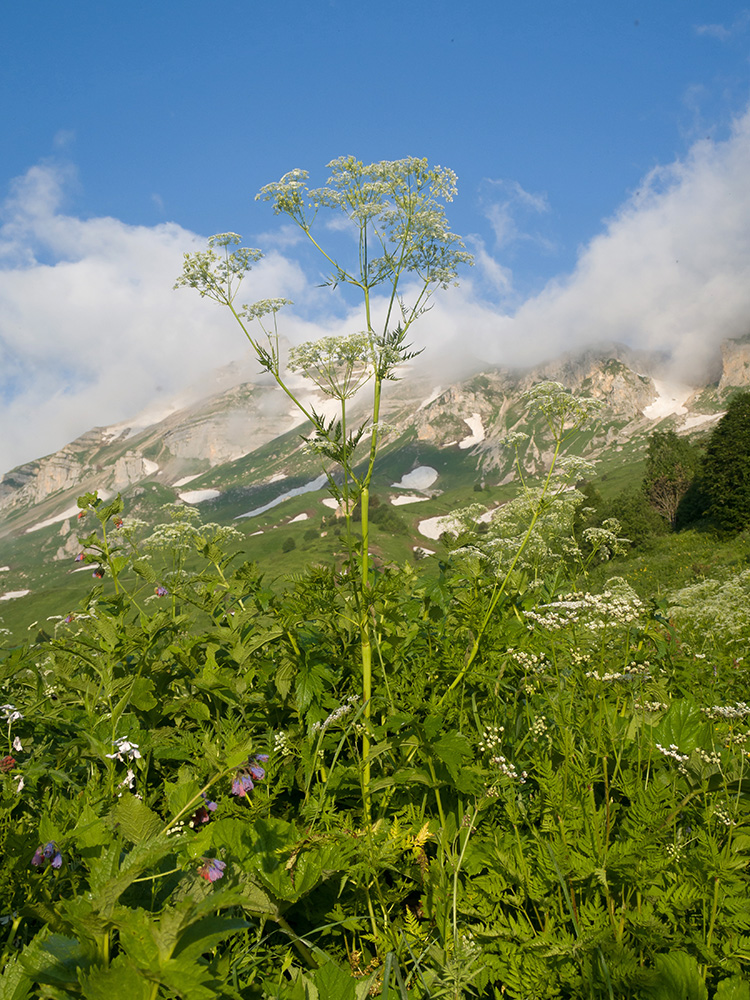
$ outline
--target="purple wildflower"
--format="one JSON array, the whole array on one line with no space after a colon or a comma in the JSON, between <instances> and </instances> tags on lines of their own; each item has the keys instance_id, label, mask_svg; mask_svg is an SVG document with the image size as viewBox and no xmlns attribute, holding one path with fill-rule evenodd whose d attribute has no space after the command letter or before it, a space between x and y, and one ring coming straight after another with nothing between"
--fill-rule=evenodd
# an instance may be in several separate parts
<instances>
[{"instance_id":1,"label":"purple wildflower","mask_svg":"<svg viewBox=\"0 0 750 1000\"><path fill-rule=\"evenodd\" d=\"M59 869L62 864L62 856L55 842L49 842L43 846L38 847L32 859L32 864L36 866L41 866L46 860L54 869Z\"/></svg>"},{"instance_id":2,"label":"purple wildflower","mask_svg":"<svg viewBox=\"0 0 750 1000\"><path fill-rule=\"evenodd\" d=\"M75 616L73 613L69 613L63 620L65 624L69 624L75 620Z\"/></svg>"},{"instance_id":3,"label":"purple wildflower","mask_svg":"<svg viewBox=\"0 0 750 1000\"><path fill-rule=\"evenodd\" d=\"M212 883L216 881L224 876L224 870L226 866L223 861L216 859L208 859L206 858L203 865L198 870L198 874L206 880Z\"/></svg>"},{"instance_id":4,"label":"purple wildflower","mask_svg":"<svg viewBox=\"0 0 750 1000\"><path fill-rule=\"evenodd\" d=\"M105 574L105 570L101 567L97 567L92 573L92 576L99 579L103 578Z\"/></svg>"},{"instance_id":5,"label":"purple wildflower","mask_svg":"<svg viewBox=\"0 0 750 1000\"><path fill-rule=\"evenodd\" d=\"M256 781L262 780L265 775L265 770L258 763L250 762L247 767L247 771L252 777Z\"/></svg>"},{"instance_id":6,"label":"purple wildflower","mask_svg":"<svg viewBox=\"0 0 750 1000\"><path fill-rule=\"evenodd\" d=\"M205 803L198 808L191 818L188 825L194 829L210 820L210 813L217 809L217 803L208 800L206 794L201 793Z\"/></svg>"},{"instance_id":7,"label":"purple wildflower","mask_svg":"<svg viewBox=\"0 0 750 1000\"><path fill-rule=\"evenodd\" d=\"M238 772L232 783L231 794L240 797L245 797L248 791L253 790L254 786L253 780L249 774L244 772Z\"/></svg>"},{"instance_id":8,"label":"purple wildflower","mask_svg":"<svg viewBox=\"0 0 750 1000\"><path fill-rule=\"evenodd\" d=\"M168 596L168 591L166 587L160 585L155 588L155 594L160 597Z\"/></svg>"},{"instance_id":9,"label":"purple wildflower","mask_svg":"<svg viewBox=\"0 0 750 1000\"><path fill-rule=\"evenodd\" d=\"M76 562L80 562L84 561L85 557L84 553L82 552L77 554L74 561Z\"/></svg>"}]
</instances>

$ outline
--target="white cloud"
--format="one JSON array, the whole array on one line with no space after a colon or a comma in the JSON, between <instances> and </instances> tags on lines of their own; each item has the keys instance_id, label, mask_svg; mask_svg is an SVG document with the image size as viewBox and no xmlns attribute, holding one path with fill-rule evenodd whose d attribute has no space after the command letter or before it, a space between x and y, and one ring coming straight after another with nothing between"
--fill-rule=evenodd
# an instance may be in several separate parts
<instances>
[{"instance_id":1,"label":"white cloud","mask_svg":"<svg viewBox=\"0 0 750 1000\"><path fill-rule=\"evenodd\" d=\"M542 293L524 303L514 315L497 319L493 355L502 362L523 363L589 343L615 340L671 353L676 373L689 378L702 378L717 359L720 340L750 333L750 112L735 122L730 136L724 142L701 141L694 144L684 159L652 171L637 191L607 224L605 230L582 249L573 274L549 283Z\"/></svg>"},{"instance_id":2,"label":"white cloud","mask_svg":"<svg viewBox=\"0 0 750 1000\"><path fill-rule=\"evenodd\" d=\"M183 253L204 245L203 239L171 222L153 227L131 226L113 218L79 219L60 211L65 188L71 180L70 170L50 164L34 167L14 182L2 212L0 235L0 410L5 431L0 440L0 471L59 448L92 426L124 420L161 395L169 394L244 352L242 333L218 306L187 290L171 290L181 267ZM258 264L246 281L246 301L277 295L292 298L306 286L297 264L273 252Z\"/></svg>"},{"instance_id":3,"label":"white cloud","mask_svg":"<svg viewBox=\"0 0 750 1000\"><path fill-rule=\"evenodd\" d=\"M547 250L551 246L550 241L537 232L527 232L529 217L548 213L549 207L546 195L527 192L517 181L501 179L485 179L482 200L484 213L493 230L497 247L505 248L518 241L529 241L541 243Z\"/></svg>"},{"instance_id":4,"label":"white cloud","mask_svg":"<svg viewBox=\"0 0 750 1000\"><path fill-rule=\"evenodd\" d=\"M750 23L750 11L744 10L739 14L729 26L718 23L714 23L695 25L694 29L696 34L713 38L723 42L727 41L734 36L741 33L747 28Z\"/></svg>"},{"instance_id":5,"label":"white cloud","mask_svg":"<svg viewBox=\"0 0 750 1000\"><path fill-rule=\"evenodd\" d=\"M92 426L124 421L149 404L156 404L245 351L243 337L226 312L188 290L171 291L185 252L204 245L203 239L171 222L151 227L130 226L114 218L79 219L62 211L63 192L76 179L59 166L34 166L15 183L3 210L0 243L0 412L5 433L0 438L0 471L55 450ZM553 281L510 314L495 303L512 301L511 272L472 237L478 267L456 288L440 294L413 331L414 346L429 348L418 366L442 361L447 376L457 377L472 356L510 365L531 364L590 343L616 341L672 353L676 377L701 379L718 359L720 340L750 333L750 112L737 120L727 140L696 142L682 160L654 170L580 253L573 273ZM276 248L251 273L242 301L281 295L297 301L298 307L281 313L281 335L293 342L361 329L361 314L329 289L314 288L295 261ZM510 183L496 205L511 197L516 205L538 217L547 203ZM491 288L494 301L485 301L479 288ZM292 233L282 231L282 244L293 246ZM499 238L510 238L499 215Z\"/></svg>"}]
</instances>

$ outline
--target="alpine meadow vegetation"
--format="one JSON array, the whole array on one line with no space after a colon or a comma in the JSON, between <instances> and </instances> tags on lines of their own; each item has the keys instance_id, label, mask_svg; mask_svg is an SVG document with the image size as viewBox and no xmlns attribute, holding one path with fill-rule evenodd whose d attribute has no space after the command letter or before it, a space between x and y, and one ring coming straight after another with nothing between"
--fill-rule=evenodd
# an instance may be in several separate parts
<instances>
[{"instance_id":1,"label":"alpine meadow vegetation","mask_svg":"<svg viewBox=\"0 0 750 1000\"><path fill-rule=\"evenodd\" d=\"M616 574L597 587L602 566L622 556L630 544L615 516L591 522L582 465L564 455L570 437L597 419L598 404L546 382L525 395L530 421L544 428L548 469L530 482L517 462L517 498L489 513L477 504L460 512L440 565L375 565L369 556L370 484L384 437L379 415L384 386L414 354L406 340L436 290L452 285L469 257L444 216L457 184L452 172L415 159L365 165L347 157L333 161L326 186L308 190L306 173L297 169L259 193L297 226L328 262L330 285L346 285L361 297L361 329L283 352L277 326L282 299L239 306L240 280L261 255L230 233L211 238L207 250L186 256L179 282L228 308L267 370L309 420L306 440L322 462L345 529L349 557L338 565L312 565L274 590L237 549L237 534L182 503L167 505L161 525L146 524L129 513L122 498L80 497L80 561L91 565L95 586L78 608L65 608L35 639L6 651L0 663L2 893L0 999L169 1000L328 1000L474 998L485 1000L750 1000L750 707L747 703L748 573L679 590L670 601L645 596ZM354 237L354 263L338 262L321 243L327 211L341 213ZM301 374L338 405L335 420L301 403L288 373ZM373 393L369 421L352 428L347 403L361 390Z\"/></svg>"}]
</instances>

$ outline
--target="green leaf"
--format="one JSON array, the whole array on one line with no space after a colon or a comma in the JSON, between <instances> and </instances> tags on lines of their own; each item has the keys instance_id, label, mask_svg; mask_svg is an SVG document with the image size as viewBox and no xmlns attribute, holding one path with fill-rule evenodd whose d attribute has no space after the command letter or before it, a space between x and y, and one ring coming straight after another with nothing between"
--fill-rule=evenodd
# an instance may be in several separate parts
<instances>
[{"instance_id":1,"label":"green leaf","mask_svg":"<svg viewBox=\"0 0 750 1000\"><path fill-rule=\"evenodd\" d=\"M98 613L91 615L91 621L93 626L110 649L114 649L117 645L118 641L118 633L113 619L104 612L98 610Z\"/></svg>"},{"instance_id":2,"label":"green leaf","mask_svg":"<svg viewBox=\"0 0 750 1000\"><path fill-rule=\"evenodd\" d=\"M471 745L468 739L462 734L455 732L446 734L430 746L435 754L447 767L454 781L458 779L461 766L464 760L471 756Z\"/></svg>"},{"instance_id":3,"label":"green leaf","mask_svg":"<svg viewBox=\"0 0 750 1000\"><path fill-rule=\"evenodd\" d=\"M687 697L672 703L668 712L652 730L654 742L666 747L676 745L682 754L689 754L699 746L711 750L710 727L699 709Z\"/></svg>"},{"instance_id":4,"label":"green leaf","mask_svg":"<svg viewBox=\"0 0 750 1000\"><path fill-rule=\"evenodd\" d=\"M84 851L104 846L111 839L111 834L102 818L98 816L89 805L85 804L82 808L73 832L73 839L78 851Z\"/></svg>"},{"instance_id":5,"label":"green leaf","mask_svg":"<svg viewBox=\"0 0 750 1000\"><path fill-rule=\"evenodd\" d=\"M120 493L116 497L107 504L98 506L95 511L95 513L100 522L103 524L111 517L122 512L123 508L123 503Z\"/></svg>"},{"instance_id":6,"label":"green leaf","mask_svg":"<svg viewBox=\"0 0 750 1000\"><path fill-rule=\"evenodd\" d=\"M78 969L88 969L97 959L95 949L75 938L53 933L45 937L43 930L27 947L21 955L20 960L24 970L33 980L45 984L78 984Z\"/></svg>"},{"instance_id":7,"label":"green leaf","mask_svg":"<svg viewBox=\"0 0 750 1000\"><path fill-rule=\"evenodd\" d=\"M697 962L696 958L683 952L658 955L655 960L656 979L647 987L648 996L655 1000L707 1000L708 992Z\"/></svg>"},{"instance_id":8,"label":"green leaf","mask_svg":"<svg viewBox=\"0 0 750 1000\"><path fill-rule=\"evenodd\" d=\"M173 958L189 962L195 961L203 954L209 951L225 938L233 934L238 933L251 926L247 921L236 918L217 916L209 916L191 925L179 938L173 954Z\"/></svg>"},{"instance_id":9,"label":"green leaf","mask_svg":"<svg viewBox=\"0 0 750 1000\"><path fill-rule=\"evenodd\" d=\"M28 976L21 964L18 956L12 956L7 962L0 977L0 1000L26 1000L32 987L32 981Z\"/></svg>"},{"instance_id":10,"label":"green leaf","mask_svg":"<svg viewBox=\"0 0 750 1000\"><path fill-rule=\"evenodd\" d=\"M733 977L722 980L718 985L716 992L714 996L714 1000L750 1000L750 984L739 976L731 976Z\"/></svg>"},{"instance_id":11,"label":"green leaf","mask_svg":"<svg viewBox=\"0 0 750 1000\"><path fill-rule=\"evenodd\" d=\"M156 940L159 930L158 925L152 916L142 909L135 909L128 907L118 907L113 915L113 919L119 931L119 944L127 956L140 968L156 974L160 967L160 951Z\"/></svg>"},{"instance_id":12,"label":"green leaf","mask_svg":"<svg viewBox=\"0 0 750 1000\"><path fill-rule=\"evenodd\" d=\"M162 828L163 824L160 818L139 799L130 793L124 793L111 812L113 822L127 840L137 844L155 837Z\"/></svg>"},{"instance_id":13,"label":"green leaf","mask_svg":"<svg viewBox=\"0 0 750 1000\"><path fill-rule=\"evenodd\" d=\"M296 667L292 662L287 660L280 664L274 675L274 682L281 698L286 699L291 689L294 678L296 674Z\"/></svg>"},{"instance_id":14,"label":"green leaf","mask_svg":"<svg viewBox=\"0 0 750 1000\"><path fill-rule=\"evenodd\" d=\"M139 560L132 563L132 568L135 573L147 582L153 584L157 583L157 576L150 562L146 560Z\"/></svg>"},{"instance_id":15,"label":"green leaf","mask_svg":"<svg viewBox=\"0 0 750 1000\"><path fill-rule=\"evenodd\" d=\"M186 777L181 774L178 782L164 785L170 815L174 817L181 813L191 802L195 802L197 809L197 803L200 796L201 787L197 781L190 777Z\"/></svg>"},{"instance_id":16,"label":"green leaf","mask_svg":"<svg viewBox=\"0 0 750 1000\"><path fill-rule=\"evenodd\" d=\"M142 711L148 711L157 705L157 700L154 696L154 683L150 678L140 677L136 677L133 682L130 694L130 702L133 707Z\"/></svg>"},{"instance_id":17,"label":"green leaf","mask_svg":"<svg viewBox=\"0 0 750 1000\"><path fill-rule=\"evenodd\" d=\"M186 967L183 963L177 960L169 960L163 964L161 977L164 984L178 994L182 1000L216 1000L217 990L209 972L205 969L195 965Z\"/></svg>"},{"instance_id":18,"label":"green leaf","mask_svg":"<svg viewBox=\"0 0 750 1000\"><path fill-rule=\"evenodd\" d=\"M152 995L153 983L149 982L125 955L118 955L108 968L96 968L87 973L82 971L79 977L83 996L88 1000L149 1000Z\"/></svg>"},{"instance_id":19,"label":"green leaf","mask_svg":"<svg viewBox=\"0 0 750 1000\"><path fill-rule=\"evenodd\" d=\"M320 995L328 1000L356 1000L355 987L357 981L352 977L350 971L329 961L318 968L314 975L314 981Z\"/></svg>"}]
</instances>

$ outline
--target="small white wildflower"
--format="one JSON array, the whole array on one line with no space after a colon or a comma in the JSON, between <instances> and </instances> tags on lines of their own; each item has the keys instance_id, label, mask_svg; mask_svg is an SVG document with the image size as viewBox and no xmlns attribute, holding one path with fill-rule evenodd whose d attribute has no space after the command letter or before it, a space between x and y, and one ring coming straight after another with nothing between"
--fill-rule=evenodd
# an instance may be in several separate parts
<instances>
[{"instance_id":1,"label":"small white wildflower","mask_svg":"<svg viewBox=\"0 0 750 1000\"><path fill-rule=\"evenodd\" d=\"M0 710L3 714L2 719L10 724L24 718L23 714L15 708L15 706L11 704L6 704L1 706L0 705Z\"/></svg>"},{"instance_id":2,"label":"small white wildflower","mask_svg":"<svg viewBox=\"0 0 750 1000\"><path fill-rule=\"evenodd\" d=\"M21 752L23 751L23 746L20 739L17 735L13 741L12 748L14 751Z\"/></svg>"},{"instance_id":3,"label":"small white wildflower","mask_svg":"<svg viewBox=\"0 0 750 1000\"><path fill-rule=\"evenodd\" d=\"M25 786L23 775L19 774L12 777L17 783L16 794L20 794Z\"/></svg>"},{"instance_id":4,"label":"small white wildflower","mask_svg":"<svg viewBox=\"0 0 750 1000\"><path fill-rule=\"evenodd\" d=\"M125 762L125 756L129 760L134 760L142 757L137 744L129 742L125 737L114 740L114 745L115 749L113 753L104 755L110 759L116 759L121 762Z\"/></svg>"}]
</instances>

